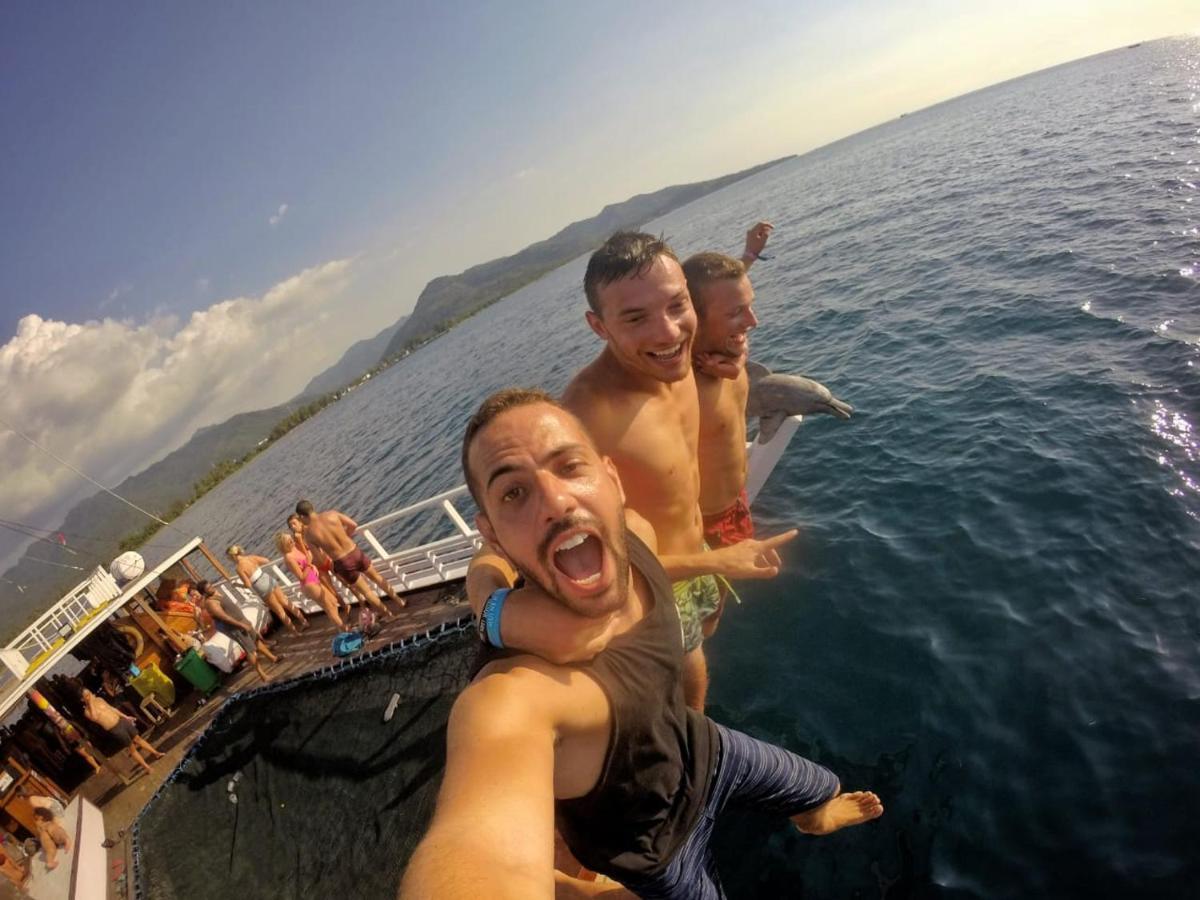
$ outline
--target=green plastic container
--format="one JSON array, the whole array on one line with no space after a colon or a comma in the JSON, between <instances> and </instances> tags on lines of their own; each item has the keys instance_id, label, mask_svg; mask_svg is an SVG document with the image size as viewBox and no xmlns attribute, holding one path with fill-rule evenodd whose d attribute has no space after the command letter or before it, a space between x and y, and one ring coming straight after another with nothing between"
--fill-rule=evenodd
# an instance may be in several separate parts
<instances>
[{"instance_id":1,"label":"green plastic container","mask_svg":"<svg viewBox=\"0 0 1200 900\"><path fill-rule=\"evenodd\" d=\"M177 659L175 663L175 670L182 675L194 686L206 695L211 695L219 686L219 678L216 670L207 663L193 648L189 650Z\"/></svg>"}]
</instances>

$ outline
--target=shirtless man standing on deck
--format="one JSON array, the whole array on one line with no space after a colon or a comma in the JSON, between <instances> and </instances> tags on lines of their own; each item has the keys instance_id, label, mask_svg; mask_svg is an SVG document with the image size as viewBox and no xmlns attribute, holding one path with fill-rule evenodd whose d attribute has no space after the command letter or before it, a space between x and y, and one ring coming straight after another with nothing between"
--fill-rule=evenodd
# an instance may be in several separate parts
<instances>
[{"instance_id":1,"label":"shirtless man standing on deck","mask_svg":"<svg viewBox=\"0 0 1200 900\"><path fill-rule=\"evenodd\" d=\"M390 599L395 600L402 609L407 604L388 585L353 539L358 525L353 519L336 510L316 512L310 500L300 500L294 510L303 524L305 536L309 543L325 552L333 562L333 571L360 599L376 608L386 622L395 617L382 602L367 580L369 578L381 587Z\"/></svg>"},{"instance_id":2,"label":"shirtless man standing on deck","mask_svg":"<svg viewBox=\"0 0 1200 900\"><path fill-rule=\"evenodd\" d=\"M688 705L702 711L707 687L707 671L702 648L704 620L718 609L720 593L714 574L729 578L770 578L779 572L776 547L795 536L795 531L764 541L707 552L704 546L700 510L700 479L697 456L701 415L690 353L697 324L683 272L673 251L662 240L644 233L618 232L591 256L585 277L589 325L607 344L599 356L573 379L563 397L564 405L585 424L602 453L613 459L625 490L627 507L643 516L658 534L660 559L673 581L684 637L683 689ZM504 601L503 642L563 663L579 659L575 647L555 645L555 636L591 637L585 648L593 653L607 638L589 629L560 627L565 612L528 591ZM494 560L487 577L495 577L504 567ZM467 590L476 606L478 593L469 577Z\"/></svg>"}]
</instances>

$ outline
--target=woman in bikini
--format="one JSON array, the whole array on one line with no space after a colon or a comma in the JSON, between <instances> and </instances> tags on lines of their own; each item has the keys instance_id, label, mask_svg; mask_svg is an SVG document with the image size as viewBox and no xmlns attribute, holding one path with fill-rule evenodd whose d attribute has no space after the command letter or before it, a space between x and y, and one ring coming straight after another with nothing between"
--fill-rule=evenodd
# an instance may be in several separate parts
<instances>
[{"instance_id":1,"label":"woman in bikini","mask_svg":"<svg viewBox=\"0 0 1200 900\"><path fill-rule=\"evenodd\" d=\"M292 535L286 532L281 532L276 535L276 544L286 564L299 583L300 591L309 599L321 606L334 624L341 630L345 630L345 625L339 614L335 596L320 582L319 571L313 563L311 557L298 546Z\"/></svg>"},{"instance_id":2,"label":"woman in bikini","mask_svg":"<svg viewBox=\"0 0 1200 900\"><path fill-rule=\"evenodd\" d=\"M279 620L294 634L299 632L292 619L302 628L308 628L308 622L303 612L286 599L278 582L266 568L271 562L266 558L246 553L239 545L232 545L227 550L227 554L234 562L239 576L244 584L263 600Z\"/></svg>"},{"instance_id":3,"label":"woman in bikini","mask_svg":"<svg viewBox=\"0 0 1200 900\"><path fill-rule=\"evenodd\" d=\"M310 547L304 536L304 525L297 514L291 514L287 520L287 524L297 548L307 556L317 569L322 586L332 594L337 602L340 615L348 616L351 610L350 606L337 589L332 577L332 561L326 553L319 548Z\"/></svg>"}]
</instances>

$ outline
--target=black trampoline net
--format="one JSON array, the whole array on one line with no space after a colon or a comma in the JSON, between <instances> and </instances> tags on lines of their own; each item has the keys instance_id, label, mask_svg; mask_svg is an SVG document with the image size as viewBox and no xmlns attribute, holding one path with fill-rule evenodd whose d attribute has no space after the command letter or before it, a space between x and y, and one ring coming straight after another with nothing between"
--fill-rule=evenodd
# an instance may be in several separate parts
<instances>
[{"instance_id":1,"label":"black trampoline net","mask_svg":"<svg viewBox=\"0 0 1200 900\"><path fill-rule=\"evenodd\" d=\"M166 783L143 811L136 825L135 852L140 897L149 900L312 897L394 898L403 872L432 815L444 764L446 723L454 699L467 682L479 645L472 629L459 627L379 657L231 699ZM386 710L394 703L391 721L384 722Z\"/></svg>"}]
</instances>

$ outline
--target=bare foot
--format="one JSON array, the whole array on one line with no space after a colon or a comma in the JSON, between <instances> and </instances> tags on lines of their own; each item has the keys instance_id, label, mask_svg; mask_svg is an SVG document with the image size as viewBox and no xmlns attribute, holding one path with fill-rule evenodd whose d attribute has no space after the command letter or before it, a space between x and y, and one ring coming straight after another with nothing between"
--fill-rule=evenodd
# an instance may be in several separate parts
<instances>
[{"instance_id":1,"label":"bare foot","mask_svg":"<svg viewBox=\"0 0 1200 900\"><path fill-rule=\"evenodd\" d=\"M58 864L58 859L51 859L47 858L45 865L47 870L52 870L56 868Z\"/></svg>"},{"instance_id":2,"label":"bare foot","mask_svg":"<svg viewBox=\"0 0 1200 900\"><path fill-rule=\"evenodd\" d=\"M861 824L879 817L883 812L883 806L879 798L873 792L862 791L840 794L818 807L805 813L792 817L793 822L799 830L807 834L820 835L828 834L843 828Z\"/></svg>"}]
</instances>

